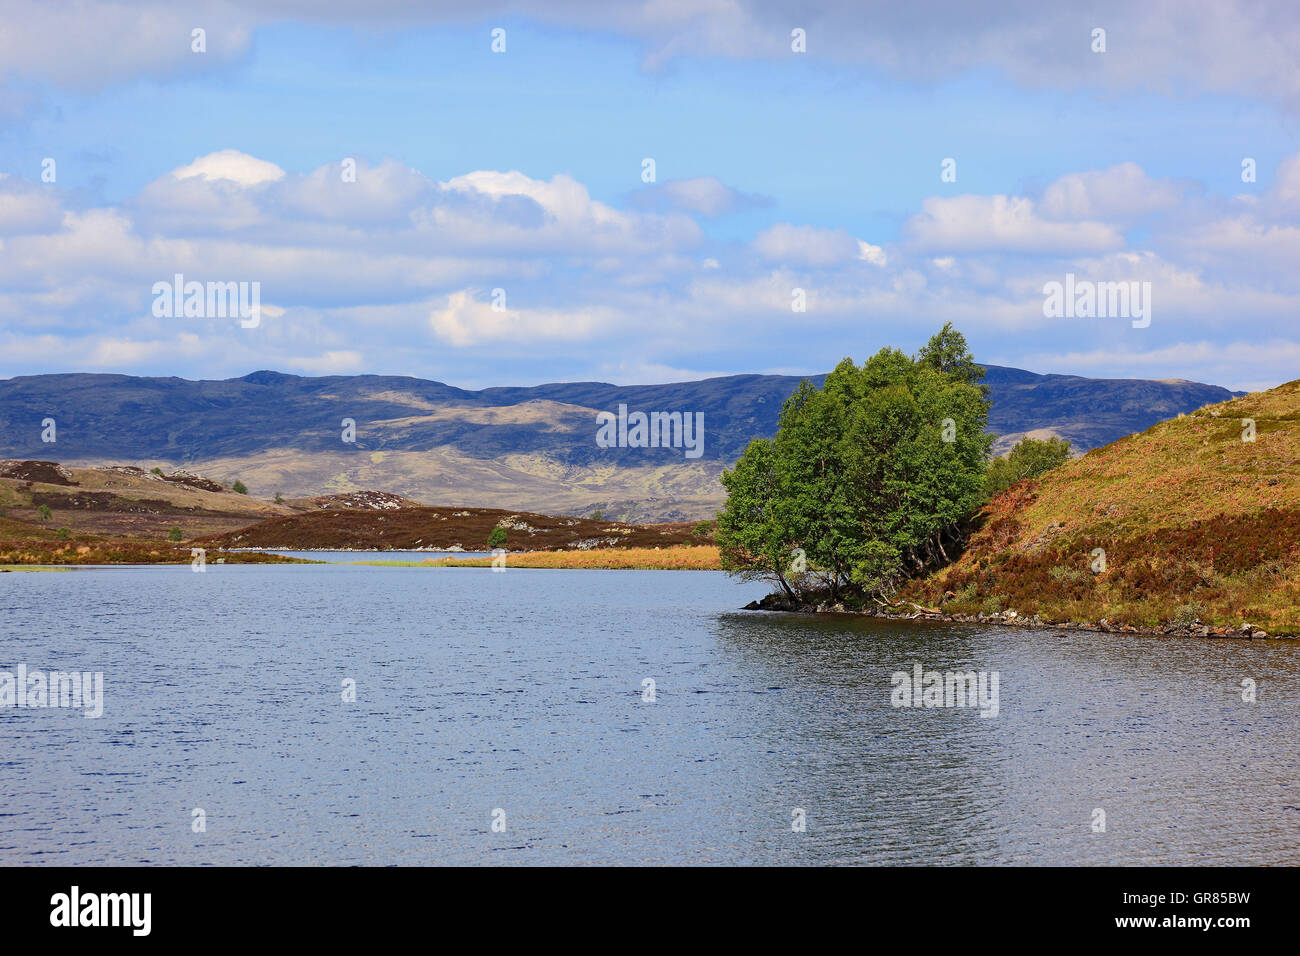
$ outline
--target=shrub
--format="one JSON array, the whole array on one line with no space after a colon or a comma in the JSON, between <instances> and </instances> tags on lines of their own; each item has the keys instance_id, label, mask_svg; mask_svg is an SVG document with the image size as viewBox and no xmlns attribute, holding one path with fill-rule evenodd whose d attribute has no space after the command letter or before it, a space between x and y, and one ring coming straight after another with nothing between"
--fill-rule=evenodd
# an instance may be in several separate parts
<instances>
[{"instance_id":1,"label":"shrub","mask_svg":"<svg viewBox=\"0 0 1300 956\"><path fill-rule=\"evenodd\" d=\"M713 528L712 522L705 520L698 523L691 532L692 536L707 536L712 532Z\"/></svg>"},{"instance_id":2,"label":"shrub","mask_svg":"<svg viewBox=\"0 0 1300 956\"><path fill-rule=\"evenodd\" d=\"M591 520L596 521L605 521L603 513L600 509L594 510L591 516Z\"/></svg>"},{"instance_id":3,"label":"shrub","mask_svg":"<svg viewBox=\"0 0 1300 956\"><path fill-rule=\"evenodd\" d=\"M1205 613L1205 607L1199 602L1192 602L1176 607L1171 623L1182 626L1190 626L1196 624Z\"/></svg>"},{"instance_id":4,"label":"shrub","mask_svg":"<svg viewBox=\"0 0 1300 956\"><path fill-rule=\"evenodd\" d=\"M168 537L170 541L177 542L181 541L183 537L183 530L178 526L174 526L169 530Z\"/></svg>"},{"instance_id":5,"label":"shrub","mask_svg":"<svg viewBox=\"0 0 1300 956\"><path fill-rule=\"evenodd\" d=\"M164 471L159 467L156 466L149 470L153 474L158 476L162 476Z\"/></svg>"},{"instance_id":6,"label":"shrub","mask_svg":"<svg viewBox=\"0 0 1300 956\"><path fill-rule=\"evenodd\" d=\"M232 490L236 493L244 495L248 493L247 487L239 480L235 480L232 486Z\"/></svg>"},{"instance_id":7,"label":"shrub","mask_svg":"<svg viewBox=\"0 0 1300 956\"><path fill-rule=\"evenodd\" d=\"M39 520L43 521L47 521L51 519L52 515L51 511L48 505L42 504L37 508Z\"/></svg>"},{"instance_id":8,"label":"shrub","mask_svg":"<svg viewBox=\"0 0 1300 956\"><path fill-rule=\"evenodd\" d=\"M1054 437L1044 441L1027 438L1015 445L1007 457L997 458L989 462L986 479L987 495L994 496L1022 479L1037 477L1069 460L1071 447L1069 441Z\"/></svg>"},{"instance_id":9,"label":"shrub","mask_svg":"<svg viewBox=\"0 0 1300 956\"><path fill-rule=\"evenodd\" d=\"M71 536L71 531L70 527L65 526L59 528L57 531L58 537L62 540L68 540Z\"/></svg>"},{"instance_id":10,"label":"shrub","mask_svg":"<svg viewBox=\"0 0 1300 956\"><path fill-rule=\"evenodd\" d=\"M507 534L506 529L498 525L491 530L487 543L487 549L494 549L505 546L507 539Z\"/></svg>"}]
</instances>

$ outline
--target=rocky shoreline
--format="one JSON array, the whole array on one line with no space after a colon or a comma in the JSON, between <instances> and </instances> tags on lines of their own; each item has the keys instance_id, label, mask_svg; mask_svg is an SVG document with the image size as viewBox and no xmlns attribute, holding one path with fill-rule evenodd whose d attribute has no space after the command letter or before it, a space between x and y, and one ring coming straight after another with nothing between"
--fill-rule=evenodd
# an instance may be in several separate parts
<instances>
[{"instance_id":1,"label":"rocky shoreline","mask_svg":"<svg viewBox=\"0 0 1300 956\"><path fill-rule=\"evenodd\" d=\"M1143 627L1104 620L1093 623L1049 621L1036 614L1029 615L1010 610L995 613L951 614L911 603L871 608L850 608L841 603L797 603L779 594L770 594L745 606L741 610L754 610L812 614L843 614L899 621L923 621L1003 626L1007 627L1133 634L1156 636L1237 639L1297 639L1300 634L1270 633L1247 622L1235 627L1226 625L1211 625L1196 621L1189 624L1170 623L1156 627Z\"/></svg>"}]
</instances>

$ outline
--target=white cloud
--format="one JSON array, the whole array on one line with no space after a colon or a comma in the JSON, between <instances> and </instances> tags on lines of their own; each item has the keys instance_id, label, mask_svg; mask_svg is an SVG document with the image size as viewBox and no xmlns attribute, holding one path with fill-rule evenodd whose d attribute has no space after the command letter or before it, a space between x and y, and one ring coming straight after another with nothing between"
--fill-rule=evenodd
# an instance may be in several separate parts
<instances>
[{"instance_id":1,"label":"white cloud","mask_svg":"<svg viewBox=\"0 0 1300 956\"><path fill-rule=\"evenodd\" d=\"M1061 177L1047 187L1037 207L1043 218L1055 220L1095 220L1116 223L1130 222L1148 213L1173 208L1183 197L1183 189L1171 181L1151 179L1136 163L1124 162L1103 170L1069 174Z\"/></svg>"},{"instance_id":2,"label":"white cloud","mask_svg":"<svg viewBox=\"0 0 1300 956\"><path fill-rule=\"evenodd\" d=\"M967 252L1008 251L1026 253L1090 253L1124 247L1124 237L1111 225L1092 221L1051 221L1037 215L1034 202L1027 197L963 195L955 197L931 197L923 201L922 211L909 219L904 228L904 234L910 246L920 252Z\"/></svg>"},{"instance_id":3,"label":"white cloud","mask_svg":"<svg viewBox=\"0 0 1300 956\"><path fill-rule=\"evenodd\" d=\"M883 266L885 259L883 249L854 238L844 229L830 229L808 226L797 226L780 222L758 234L753 241L753 248L766 260L817 267L832 266L859 259Z\"/></svg>"},{"instance_id":4,"label":"white cloud","mask_svg":"<svg viewBox=\"0 0 1300 956\"><path fill-rule=\"evenodd\" d=\"M174 170L171 175L179 181L196 177L208 180L226 180L242 186L249 186L276 181L284 177L284 170L275 164L232 149L227 149L198 157L191 163Z\"/></svg>"},{"instance_id":5,"label":"white cloud","mask_svg":"<svg viewBox=\"0 0 1300 956\"><path fill-rule=\"evenodd\" d=\"M479 298L476 290L461 290L448 295L445 307L434 309L430 315L430 325L437 336L451 345L461 347L499 341L507 341L523 343L550 340L571 341L591 338L613 317L602 310L593 308L548 309L544 308L514 309L494 309L493 303Z\"/></svg>"},{"instance_id":6,"label":"white cloud","mask_svg":"<svg viewBox=\"0 0 1300 956\"><path fill-rule=\"evenodd\" d=\"M441 183L397 161L359 165L356 183L342 181L338 160L306 173L284 171L264 158L221 152L188 164L186 177L165 173L121 206L83 208L76 193L11 177L0 179L0 333L6 372L94 369L171 374L276 367L314 372L443 370L455 380L519 381L514 367L549 370L548 379L587 378L613 367L681 372L770 367L773 353L796 367L828 367L846 352L860 356L885 344L916 344L944 321L954 321L979 349L1014 347L1027 366L1050 354L1117 355L1248 334L1260 343L1293 338L1300 295L1300 207L1288 205L1295 162L1288 159L1270 192L1255 198L1204 199L1189 184L1173 207L1164 195L1147 203L1141 238L1131 240L1122 221L1143 192L1161 191L1139 168L1126 165L1061 177L1039 198L971 195L927 200L904 226L901 242L873 245L842 229L777 222L751 240L709 240L690 216L625 208L597 201L571 176L536 179L515 171L478 170ZM159 320L150 315L151 286L178 273L200 281L259 281L265 319L255 331L201 319ZM1127 322L1045 321L1042 286L1069 273L1088 280L1152 282L1153 322L1143 333ZM1228 350L1220 365L1193 366L1182 376L1241 382L1267 379L1257 354ZM508 295L504 312L491 307L495 287ZM795 288L804 290L807 312L792 310ZM1281 350L1263 368L1282 375Z\"/></svg>"}]
</instances>

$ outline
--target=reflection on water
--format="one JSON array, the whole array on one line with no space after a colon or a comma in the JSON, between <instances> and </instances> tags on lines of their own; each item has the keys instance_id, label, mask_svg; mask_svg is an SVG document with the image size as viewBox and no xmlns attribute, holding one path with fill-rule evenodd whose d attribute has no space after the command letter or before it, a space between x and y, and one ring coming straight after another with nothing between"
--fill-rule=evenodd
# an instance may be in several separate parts
<instances>
[{"instance_id":1,"label":"reflection on water","mask_svg":"<svg viewBox=\"0 0 1300 956\"><path fill-rule=\"evenodd\" d=\"M921 863L925 864L1300 863L1296 744L1300 734L1300 646L1293 642L1200 641L745 613L734 610L763 591L713 573L393 569L343 566L132 567L4 576L0 589L0 671L28 666L104 671L106 715L98 721L60 710L0 710L0 863ZM969 710L891 708L891 673L923 668L1000 673L1000 714L988 720ZM1241 701L1242 678L1257 682L1258 701ZM191 832L192 809L205 810L207 832ZM343 680L356 680L356 703L341 700ZM655 680L656 702L642 702L643 679ZM506 833L490 829L496 808L506 811ZM806 832L791 831L796 807L806 813ZM1097 808L1106 814L1106 833L1091 832Z\"/></svg>"}]
</instances>

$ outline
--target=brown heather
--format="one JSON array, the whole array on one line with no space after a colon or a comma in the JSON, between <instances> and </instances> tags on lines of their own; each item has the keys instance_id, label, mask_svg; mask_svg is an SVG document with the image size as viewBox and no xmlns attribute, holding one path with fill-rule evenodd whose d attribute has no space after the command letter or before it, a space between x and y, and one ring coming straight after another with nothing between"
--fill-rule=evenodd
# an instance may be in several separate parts
<instances>
[{"instance_id":1,"label":"brown heather","mask_svg":"<svg viewBox=\"0 0 1300 956\"><path fill-rule=\"evenodd\" d=\"M952 614L1013 610L1055 622L1109 622L1144 627L1196 621L1216 627L1252 624L1273 633L1300 633L1300 385L1299 381L1206 407L1091 452L1035 480L1021 482L994 499L985 509L966 551L953 565L905 588L903 597ZM1094 574L1092 552L1105 550L1107 570ZM1243 441L1243 418L1255 420L1256 441Z\"/></svg>"}]
</instances>

